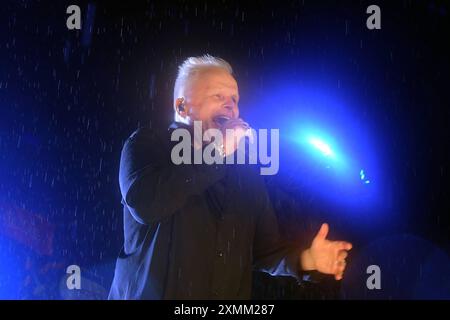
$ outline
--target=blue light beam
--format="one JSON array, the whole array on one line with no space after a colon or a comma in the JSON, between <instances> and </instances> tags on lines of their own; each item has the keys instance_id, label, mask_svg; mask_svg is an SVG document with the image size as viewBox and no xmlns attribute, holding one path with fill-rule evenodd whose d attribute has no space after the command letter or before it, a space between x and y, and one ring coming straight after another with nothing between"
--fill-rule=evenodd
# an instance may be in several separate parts
<instances>
[{"instance_id":1,"label":"blue light beam","mask_svg":"<svg viewBox=\"0 0 450 320\"><path fill-rule=\"evenodd\" d=\"M308 141L312 146L318 150L326 157L334 157L334 154L329 145L318 138L313 137L308 140Z\"/></svg>"}]
</instances>

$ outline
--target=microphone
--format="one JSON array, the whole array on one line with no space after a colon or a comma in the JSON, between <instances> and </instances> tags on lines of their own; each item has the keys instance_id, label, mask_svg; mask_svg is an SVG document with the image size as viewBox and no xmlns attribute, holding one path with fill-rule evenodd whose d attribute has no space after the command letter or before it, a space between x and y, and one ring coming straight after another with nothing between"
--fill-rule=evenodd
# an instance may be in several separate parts
<instances>
[{"instance_id":1,"label":"microphone","mask_svg":"<svg viewBox=\"0 0 450 320\"><path fill-rule=\"evenodd\" d=\"M248 123L244 122L245 126L244 129L246 130L245 143L247 145L249 144L247 143L252 143L254 142L254 138L253 134L252 129ZM214 120L219 126L223 127L228 120L229 122L230 118L229 117L222 115L220 115L216 117L215 116Z\"/></svg>"}]
</instances>

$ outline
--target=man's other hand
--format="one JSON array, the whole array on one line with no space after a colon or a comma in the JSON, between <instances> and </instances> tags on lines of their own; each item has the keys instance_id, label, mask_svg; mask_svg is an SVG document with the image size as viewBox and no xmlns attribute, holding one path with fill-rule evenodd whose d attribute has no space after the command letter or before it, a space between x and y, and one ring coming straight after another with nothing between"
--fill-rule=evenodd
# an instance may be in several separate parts
<instances>
[{"instance_id":1,"label":"man's other hand","mask_svg":"<svg viewBox=\"0 0 450 320\"><path fill-rule=\"evenodd\" d=\"M346 266L346 257L348 256L348 252L352 247L351 243L344 241L331 241L326 239L329 231L329 227L328 224L324 223L313 240L310 248L302 252L300 256L300 261L302 269L306 271L316 270L322 273L334 275L336 280L341 280Z\"/></svg>"}]
</instances>

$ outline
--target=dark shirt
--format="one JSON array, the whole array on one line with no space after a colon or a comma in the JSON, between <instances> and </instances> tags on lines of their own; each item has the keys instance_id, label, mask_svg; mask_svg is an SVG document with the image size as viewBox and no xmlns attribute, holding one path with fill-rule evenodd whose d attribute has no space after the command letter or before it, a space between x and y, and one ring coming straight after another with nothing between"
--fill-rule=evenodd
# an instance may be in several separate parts
<instances>
[{"instance_id":1,"label":"dark shirt","mask_svg":"<svg viewBox=\"0 0 450 320\"><path fill-rule=\"evenodd\" d=\"M275 275L288 275L296 277L300 282L299 263L300 247L281 240L276 219L258 167L249 165L174 165L171 160L171 148L176 142L170 142L171 130L184 125L173 124L170 130L160 137L147 127L136 130L125 143L121 155L119 179L122 198L124 221L124 243L117 260L114 278L108 299L249 299L251 295L252 270L259 270Z\"/></svg>"}]
</instances>

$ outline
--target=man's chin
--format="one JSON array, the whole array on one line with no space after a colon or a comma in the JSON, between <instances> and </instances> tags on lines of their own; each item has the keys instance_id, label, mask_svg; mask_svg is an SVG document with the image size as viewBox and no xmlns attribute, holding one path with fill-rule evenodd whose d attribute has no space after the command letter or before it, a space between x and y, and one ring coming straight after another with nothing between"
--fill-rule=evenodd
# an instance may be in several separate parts
<instances>
[{"instance_id":1,"label":"man's chin","mask_svg":"<svg viewBox=\"0 0 450 320\"><path fill-rule=\"evenodd\" d=\"M194 123L196 122L200 122L201 124L202 132L205 132L206 130L213 129L221 130L221 126L214 121L212 120L205 121L199 120L192 121L192 125L196 124Z\"/></svg>"}]
</instances>

